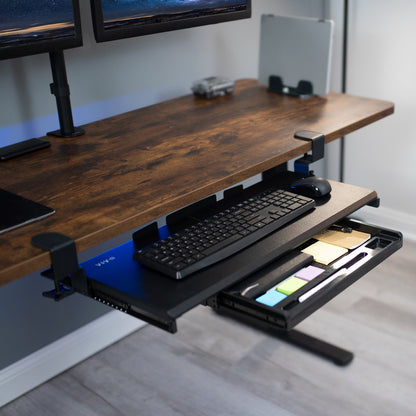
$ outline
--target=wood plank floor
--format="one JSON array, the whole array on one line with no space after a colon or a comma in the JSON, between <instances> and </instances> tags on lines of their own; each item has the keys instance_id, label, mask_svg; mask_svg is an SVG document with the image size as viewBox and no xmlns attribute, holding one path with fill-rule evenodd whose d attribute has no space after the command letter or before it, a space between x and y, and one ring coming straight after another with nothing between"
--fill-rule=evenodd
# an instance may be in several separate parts
<instances>
[{"instance_id":1,"label":"wood plank floor","mask_svg":"<svg viewBox=\"0 0 416 416\"><path fill-rule=\"evenodd\" d=\"M298 329L353 351L356 356L350 366L340 367L261 332L220 316L202 305L180 319L178 334L171 335L153 327L147 326L119 342L0 409L0 416L133 415L183 415L200 416L223 415L286 415L353 416L368 415L405 416L416 415L416 243L406 243L402 249L301 324Z\"/></svg>"}]
</instances>

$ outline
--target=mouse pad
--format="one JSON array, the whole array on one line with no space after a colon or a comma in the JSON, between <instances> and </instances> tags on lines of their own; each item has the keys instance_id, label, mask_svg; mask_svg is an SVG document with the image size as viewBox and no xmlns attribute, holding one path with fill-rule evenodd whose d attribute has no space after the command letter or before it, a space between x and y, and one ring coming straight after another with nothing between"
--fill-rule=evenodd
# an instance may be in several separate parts
<instances>
[{"instance_id":1,"label":"mouse pad","mask_svg":"<svg viewBox=\"0 0 416 416\"><path fill-rule=\"evenodd\" d=\"M54 213L55 211L48 207L2 189L0 189L0 234L5 232L30 223L44 218Z\"/></svg>"}]
</instances>

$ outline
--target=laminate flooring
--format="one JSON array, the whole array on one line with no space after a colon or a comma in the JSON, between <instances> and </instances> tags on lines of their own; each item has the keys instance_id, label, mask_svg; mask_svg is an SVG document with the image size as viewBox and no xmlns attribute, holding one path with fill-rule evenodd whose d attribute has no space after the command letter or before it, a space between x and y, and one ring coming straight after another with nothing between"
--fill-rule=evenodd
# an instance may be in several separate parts
<instances>
[{"instance_id":1,"label":"laminate flooring","mask_svg":"<svg viewBox=\"0 0 416 416\"><path fill-rule=\"evenodd\" d=\"M131 415L250 416L292 415L347 416L373 415L404 416L416 415L416 243L405 243L403 248L299 325L298 329L353 351L356 356L350 365L341 367L286 343L264 332L248 327L222 316L203 306L194 309L179 320L179 331L174 336L149 325L143 328L0 409L1 416Z\"/></svg>"}]
</instances>

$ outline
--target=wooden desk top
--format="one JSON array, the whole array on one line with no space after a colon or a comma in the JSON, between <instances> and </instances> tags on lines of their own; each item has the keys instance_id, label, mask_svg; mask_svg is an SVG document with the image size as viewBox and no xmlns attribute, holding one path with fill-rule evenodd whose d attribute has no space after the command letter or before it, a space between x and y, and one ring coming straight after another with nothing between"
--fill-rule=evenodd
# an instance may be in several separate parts
<instances>
[{"instance_id":1,"label":"wooden desk top","mask_svg":"<svg viewBox=\"0 0 416 416\"><path fill-rule=\"evenodd\" d=\"M395 107L389 102L333 93L327 96L302 99L270 93L254 80L238 81L233 95L207 100L189 95L86 125L86 135L73 139L47 138L53 143L50 148L5 162L0 163L0 187L54 208L57 212L49 218L0 235L0 286L51 264L49 255L30 245L31 236L44 232L58 232L72 237L76 242L78 250L84 250L255 175L310 151L311 143L292 138L296 130L311 130L323 133L327 143L393 113Z\"/></svg>"}]
</instances>

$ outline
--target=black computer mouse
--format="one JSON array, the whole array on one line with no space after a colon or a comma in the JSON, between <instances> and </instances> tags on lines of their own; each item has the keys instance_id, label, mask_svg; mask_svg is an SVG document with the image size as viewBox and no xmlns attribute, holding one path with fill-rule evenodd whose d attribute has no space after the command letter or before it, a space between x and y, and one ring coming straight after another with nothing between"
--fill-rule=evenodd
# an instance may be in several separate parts
<instances>
[{"instance_id":1,"label":"black computer mouse","mask_svg":"<svg viewBox=\"0 0 416 416\"><path fill-rule=\"evenodd\" d=\"M291 187L291 191L298 194L313 198L319 198L330 194L332 189L330 183L325 179L313 176L308 177L299 179L292 183Z\"/></svg>"}]
</instances>

